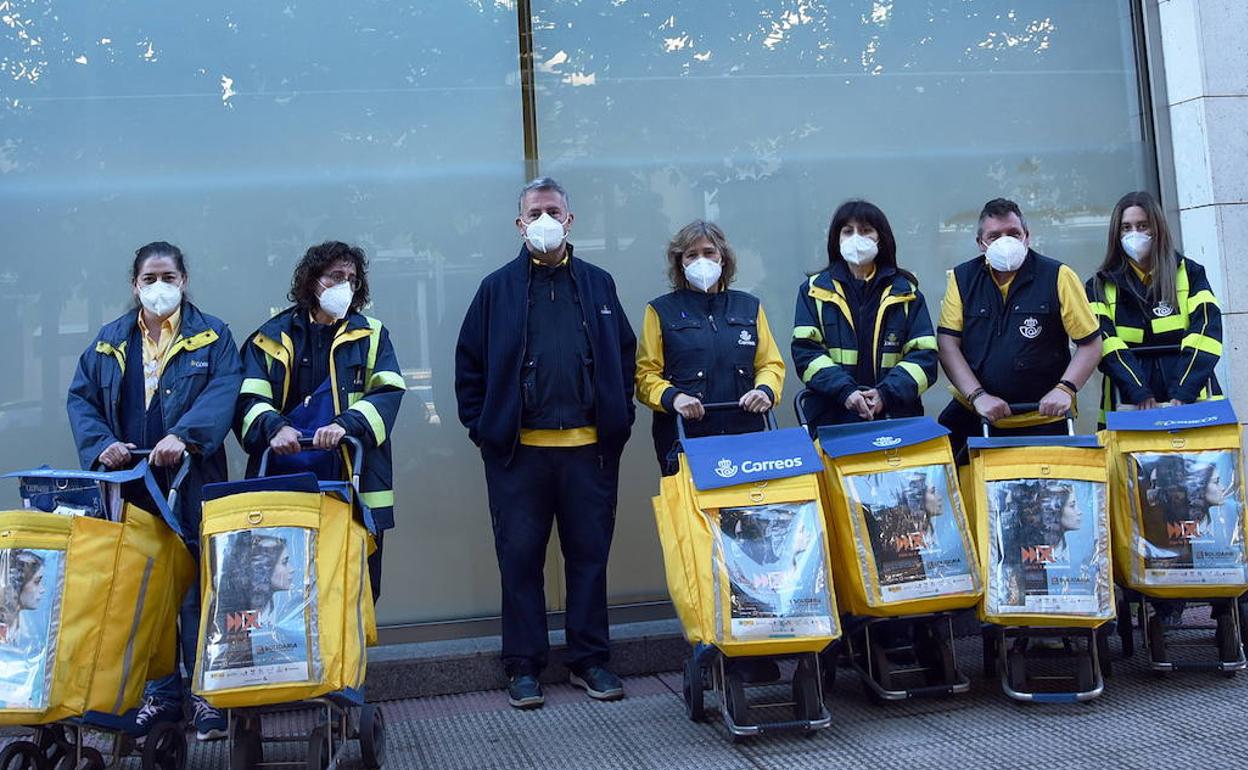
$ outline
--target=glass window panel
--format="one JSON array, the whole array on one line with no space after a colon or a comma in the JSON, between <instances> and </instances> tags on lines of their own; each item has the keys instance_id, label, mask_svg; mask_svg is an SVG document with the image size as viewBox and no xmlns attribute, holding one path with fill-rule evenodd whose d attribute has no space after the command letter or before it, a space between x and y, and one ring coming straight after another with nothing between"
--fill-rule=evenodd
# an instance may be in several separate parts
<instances>
[{"instance_id":1,"label":"glass window panel","mask_svg":"<svg viewBox=\"0 0 1248 770\"><path fill-rule=\"evenodd\" d=\"M375 315L390 327L409 390L394 438L399 526L386 541L386 599L379 607L382 623L497 614L498 589L480 459L454 416L453 348L461 317L482 275L515 253L511 217L523 171L515 8L506 0L326 2L178 4L130 0L102 6L77 3L71 11L47 2L7 3L0 62L0 231L6 236L0 267L0 354L7 370L0 382L0 469L75 462L65 414L65 393L77 358L99 328L129 303L128 268L135 248L151 240L172 240L188 254L191 294L205 311L226 319L240 342L275 309L283 307L293 264L308 246L332 237L362 245L370 255ZM241 471L240 452L230 441L235 475Z\"/></svg>"},{"instance_id":2,"label":"glass window panel","mask_svg":"<svg viewBox=\"0 0 1248 770\"><path fill-rule=\"evenodd\" d=\"M1000 195L1018 200L1028 218L1036 248L1089 276L1103 255L1108 214L1121 193L1153 184L1147 179L1128 1L1053 0L953 2L726 0L720 2L620 0L604 3L538 0L534 10L539 145L543 171L560 179L572 194L578 254L612 271L637 329L645 302L664 291L666 240L685 223L701 216L723 224L741 262L736 286L761 297L777 338L788 339L796 291L805 274L826 265L826 228L836 205L851 197L865 197L884 208L897 235L900 263L917 273L933 312L938 311L946 270L976 254L975 221L983 202ZM643 409L626 456L610 584L615 601L665 595L660 553L648 511L657 473ZM790 368L782 414L788 423L799 382ZM925 401L933 415L949 398L942 379ZM1085 390L1084 416L1095 414L1095 386Z\"/></svg>"}]
</instances>

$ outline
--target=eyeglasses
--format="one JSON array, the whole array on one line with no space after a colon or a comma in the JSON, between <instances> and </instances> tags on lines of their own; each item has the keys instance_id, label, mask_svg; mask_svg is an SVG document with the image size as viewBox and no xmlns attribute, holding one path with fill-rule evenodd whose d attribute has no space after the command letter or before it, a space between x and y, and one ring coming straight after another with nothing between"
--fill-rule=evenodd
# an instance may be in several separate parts
<instances>
[{"instance_id":1,"label":"eyeglasses","mask_svg":"<svg viewBox=\"0 0 1248 770\"><path fill-rule=\"evenodd\" d=\"M361 281L357 276L349 275L342 271L335 271L321 276L323 282L327 280L330 282L327 287L328 288L345 282L348 283L353 291L358 291L361 285Z\"/></svg>"}]
</instances>

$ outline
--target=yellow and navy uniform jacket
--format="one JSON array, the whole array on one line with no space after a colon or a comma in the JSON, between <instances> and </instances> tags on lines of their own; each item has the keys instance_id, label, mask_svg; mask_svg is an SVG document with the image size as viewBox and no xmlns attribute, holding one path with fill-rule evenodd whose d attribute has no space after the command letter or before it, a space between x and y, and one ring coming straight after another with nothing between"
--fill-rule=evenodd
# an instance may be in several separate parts
<instances>
[{"instance_id":1,"label":"yellow and navy uniform jacket","mask_svg":"<svg viewBox=\"0 0 1248 770\"><path fill-rule=\"evenodd\" d=\"M961 353L987 393L1014 404L1039 402L1060 380L1071 360L1070 343L1084 344L1100 335L1100 330L1076 273L1064 264L1031 250L1007 286L998 286L983 254L950 270L937 332L961 338ZM942 414L941 423L949 426L960 417L954 410L970 411L963 399L955 399ZM1022 427L1059 420L1029 415L1002 427Z\"/></svg>"},{"instance_id":2,"label":"yellow and navy uniform jacket","mask_svg":"<svg viewBox=\"0 0 1248 770\"><path fill-rule=\"evenodd\" d=\"M167 434L177 435L192 450L190 470L178 496L176 514L184 525L184 535L193 540L197 537L202 485L228 479L224 441L228 435L242 376L239 354L227 325L219 319L201 312L190 302L182 303L179 332L165 354L151 408L160 414L148 416L143 389L142 354L134 348L141 343L137 308L104 326L80 358L67 398L68 415L82 468L90 470L105 448L117 441L127 441L126 434L140 434L152 417L160 423L161 433L139 448L148 449ZM134 385L131 394L124 393L127 380Z\"/></svg>"},{"instance_id":3,"label":"yellow and navy uniform jacket","mask_svg":"<svg viewBox=\"0 0 1248 770\"><path fill-rule=\"evenodd\" d=\"M1214 372L1222 353L1222 326L1220 309L1202 266L1178 254L1176 281L1178 307L1173 307L1166 301L1154 302L1148 298L1148 290L1134 266L1123 265L1117 271L1100 273L1086 283L1087 295L1099 320L1103 346L1103 357L1100 365L1103 381L1101 424L1106 411L1114 411L1119 403L1137 404L1151 397L1161 402L1177 399L1185 403L1223 397ZM1171 349L1164 352L1136 353L1135 348L1163 346Z\"/></svg>"},{"instance_id":4,"label":"yellow and navy uniform jacket","mask_svg":"<svg viewBox=\"0 0 1248 770\"><path fill-rule=\"evenodd\" d=\"M390 438L406 386L387 330L380 321L353 312L339 325L329 349L329 368L335 416L334 422L342 426L347 434L361 441L364 448L360 501L370 509L376 526L382 530L394 527L393 469ZM307 309L289 308L270 319L246 340L242 352L244 375L235 417L239 441L249 456L247 476L255 476L261 455L277 432L289 423L283 414L296 405L290 400L292 362L305 352L295 349L291 333L296 313L307 313Z\"/></svg>"},{"instance_id":5,"label":"yellow and navy uniform jacket","mask_svg":"<svg viewBox=\"0 0 1248 770\"><path fill-rule=\"evenodd\" d=\"M922 415L921 395L937 378L937 346L925 300L915 284L893 268L881 268L860 288L844 263L839 262L806 280L798 289L791 351L796 371L810 393L807 399L807 417L810 427L859 421L858 416L845 408L844 401L859 388L876 388L883 398L886 415L891 418Z\"/></svg>"},{"instance_id":6,"label":"yellow and navy uniform jacket","mask_svg":"<svg viewBox=\"0 0 1248 770\"><path fill-rule=\"evenodd\" d=\"M662 470L676 472L669 462L677 437L673 400L680 394L690 395L706 403L735 402L753 388L765 391L775 407L782 392L785 367L758 298L743 291L729 290L711 293L680 289L652 300L646 307L637 355L636 388L638 401L653 410L652 433L657 458ZM688 435L696 436L757 431L763 426L760 417L733 411L708 411L702 420L687 425Z\"/></svg>"}]
</instances>

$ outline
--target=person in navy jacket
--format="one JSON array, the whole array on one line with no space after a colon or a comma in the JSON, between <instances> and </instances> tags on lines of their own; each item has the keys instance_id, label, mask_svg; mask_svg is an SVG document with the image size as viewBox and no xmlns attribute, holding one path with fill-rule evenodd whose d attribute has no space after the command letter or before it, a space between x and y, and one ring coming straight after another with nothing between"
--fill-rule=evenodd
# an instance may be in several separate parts
<instances>
[{"instance_id":1,"label":"person in navy jacket","mask_svg":"<svg viewBox=\"0 0 1248 770\"><path fill-rule=\"evenodd\" d=\"M135 307L103 327L81 357L68 394L68 416L82 467L124 468L133 464L132 449L148 449L158 484L166 493L185 452L190 456L190 471L179 489L175 513L192 550L196 554L203 484L227 480L224 441L230 430L241 379L241 360L227 324L202 312L185 297L188 277L184 255L177 247L164 241L147 244L136 252L131 273ZM137 716L136 731L145 735L157 722L181 720L186 691L178 671L151 684ZM197 583L190 589L180 611L179 654L187 674L194 668L199 620L199 591ZM201 741L225 736L226 719L198 696L191 696L193 721ZM151 501L137 484L122 490L127 499L150 510Z\"/></svg>"},{"instance_id":2,"label":"person in navy jacket","mask_svg":"<svg viewBox=\"0 0 1248 770\"><path fill-rule=\"evenodd\" d=\"M575 257L566 237L574 219L565 190L549 177L532 180L521 192L516 226L525 241L517 257L484 278L463 320L456 349L456 391L459 417L483 455L502 589L502 660L509 679L510 703L517 708L535 708L544 702L538 678L549 654L542 572L552 523L558 524L566 574L567 606L566 633L571 681L597 700L623 697L621 681L605 667L609 657L606 569L615 516L620 456L632 427L636 338L619 303L613 278L605 271Z\"/></svg>"}]
</instances>

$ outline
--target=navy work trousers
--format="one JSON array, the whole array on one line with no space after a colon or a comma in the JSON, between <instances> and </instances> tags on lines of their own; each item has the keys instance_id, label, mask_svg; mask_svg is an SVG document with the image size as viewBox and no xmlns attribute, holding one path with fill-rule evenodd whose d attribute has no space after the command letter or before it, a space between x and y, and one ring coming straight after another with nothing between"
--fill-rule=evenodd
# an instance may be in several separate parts
<instances>
[{"instance_id":1,"label":"navy work trousers","mask_svg":"<svg viewBox=\"0 0 1248 770\"><path fill-rule=\"evenodd\" d=\"M606 575L617 501L619 456L601 456L597 444L579 447L538 447L519 445L510 464L501 459L485 458L488 495L502 590L502 660L508 675L539 674L547 662L549 649L543 569L553 521L557 526L565 565L567 665L575 672L606 663L609 657Z\"/></svg>"}]
</instances>

